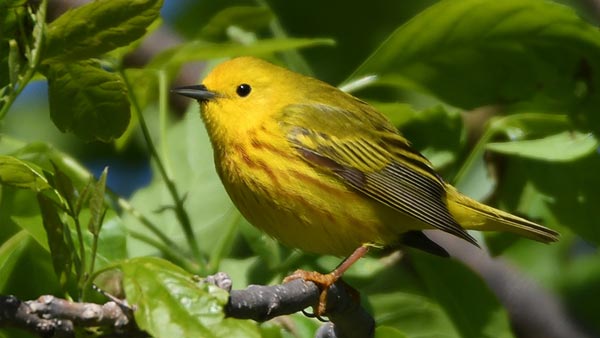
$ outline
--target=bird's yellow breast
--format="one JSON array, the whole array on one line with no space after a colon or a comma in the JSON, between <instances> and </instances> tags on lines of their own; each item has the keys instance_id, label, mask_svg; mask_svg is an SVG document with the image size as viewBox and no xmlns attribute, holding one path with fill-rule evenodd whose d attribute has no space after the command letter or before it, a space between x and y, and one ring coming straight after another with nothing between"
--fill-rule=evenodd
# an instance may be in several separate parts
<instances>
[{"instance_id":1,"label":"bird's yellow breast","mask_svg":"<svg viewBox=\"0 0 600 338\"><path fill-rule=\"evenodd\" d=\"M299 156L276 125L264 125L257 129L253 130L215 153L217 169L225 187L233 202L250 223L289 246L310 252L324 254L347 255L363 244L384 245L393 243L398 237L400 228L393 225L405 221L410 224L415 222L407 217L357 193L334 177L319 171Z\"/></svg>"}]
</instances>

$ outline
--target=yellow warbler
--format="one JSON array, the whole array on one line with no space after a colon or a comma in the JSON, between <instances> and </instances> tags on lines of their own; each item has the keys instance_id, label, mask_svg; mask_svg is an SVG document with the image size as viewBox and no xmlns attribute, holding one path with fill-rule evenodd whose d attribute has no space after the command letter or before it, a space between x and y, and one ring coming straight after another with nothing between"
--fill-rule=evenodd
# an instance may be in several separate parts
<instances>
[{"instance_id":1,"label":"yellow warbler","mask_svg":"<svg viewBox=\"0 0 600 338\"><path fill-rule=\"evenodd\" d=\"M250 223L287 245L309 252L343 256L355 253L329 276L325 286L333 282L356 260L366 253L368 246L385 247L406 244L444 256L446 252L422 233L423 229L438 229L477 244L464 229L508 231L542 242L552 242L558 239L557 232L527 220L482 204L460 193L437 174L428 160L412 148L385 116L368 104L321 81L285 69L256 58L241 57L220 64L204 79L203 84L175 89L176 93L198 100L214 151L216 169L231 199ZM311 274L310 279L320 280Z\"/></svg>"}]
</instances>

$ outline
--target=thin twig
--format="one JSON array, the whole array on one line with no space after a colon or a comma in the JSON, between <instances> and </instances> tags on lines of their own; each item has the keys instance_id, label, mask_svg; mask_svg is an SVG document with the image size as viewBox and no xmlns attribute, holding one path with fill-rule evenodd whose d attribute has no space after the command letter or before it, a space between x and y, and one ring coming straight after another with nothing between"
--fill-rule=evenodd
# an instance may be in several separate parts
<instances>
[{"instance_id":1,"label":"thin twig","mask_svg":"<svg viewBox=\"0 0 600 338\"><path fill-rule=\"evenodd\" d=\"M0 328L9 326L23 329L43 337L75 337L78 328L89 327L102 327L111 332L117 337L147 337L148 335L137 328L131 314L125 313L121 307L112 301L101 305L93 303L80 303L72 302L49 295L44 295L35 300L22 302L13 296L0 296Z\"/></svg>"},{"instance_id":2,"label":"thin twig","mask_svg":"<svg viewBox=\"0 0 600 338\"><path fill-rule=\"evenodd\" d=\"M173 199L174 205L174 212L185 234L190 248L194 257L204 263L204 259L200 252L194 233L192 229L191 222L188 213L184 210L183 201L172 178L168 174L164 165L158 153L151 136L140 107L134 94L133 88L125 72L121 71L122 78L130 95L132 105L137 116L144 138L152 157L153 157L158 168L159 172L163 179L167 188ZM201 268L204 269L206 264L202 264Z\"/></svg>"}]
</instances>

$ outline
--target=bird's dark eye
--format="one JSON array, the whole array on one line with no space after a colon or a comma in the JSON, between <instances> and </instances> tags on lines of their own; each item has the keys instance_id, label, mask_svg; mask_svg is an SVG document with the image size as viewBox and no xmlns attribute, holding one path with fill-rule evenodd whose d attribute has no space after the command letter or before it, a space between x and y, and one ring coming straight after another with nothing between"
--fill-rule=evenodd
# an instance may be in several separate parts
<instances>
[{"instance_id":1,"label":"bird's dark eye","mask_svg":"<svg viewBox=\"0 0 600 338\"><path fill-rule=\"evenodd\" d=\"M247 84L241 84L237 87L236 92L240 97L245 97L250 94L251 90L251 86Z\"/></svg>"}]
</instances>

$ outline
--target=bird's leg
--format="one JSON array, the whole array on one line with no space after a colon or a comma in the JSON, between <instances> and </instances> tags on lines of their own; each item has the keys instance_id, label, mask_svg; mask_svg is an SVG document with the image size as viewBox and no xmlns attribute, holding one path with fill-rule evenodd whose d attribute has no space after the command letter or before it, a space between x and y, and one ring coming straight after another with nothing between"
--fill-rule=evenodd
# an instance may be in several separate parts
<instances>
[{"instance_id":1,"label":"bird's leg","mask_svg":"<svg viewBox=\"0 0 600 338\"><path fill-rule=\"evenodd\" d=\"M311 281L319 287L320 291L319 302L316 308L315 315L320 317L325 314L326 310L327 293L330 286L337 282L348 269L368 252L369 248L367 245L363 245L358 248L349 256L340 263L334 270L327 274L322 274L318 272L314 271L297 270L292 274L286 277L283 282L285 283L297 279L302 279L306 281ZM352 289L353 293L358 293Z\"/></svg>"}]
</instances>

